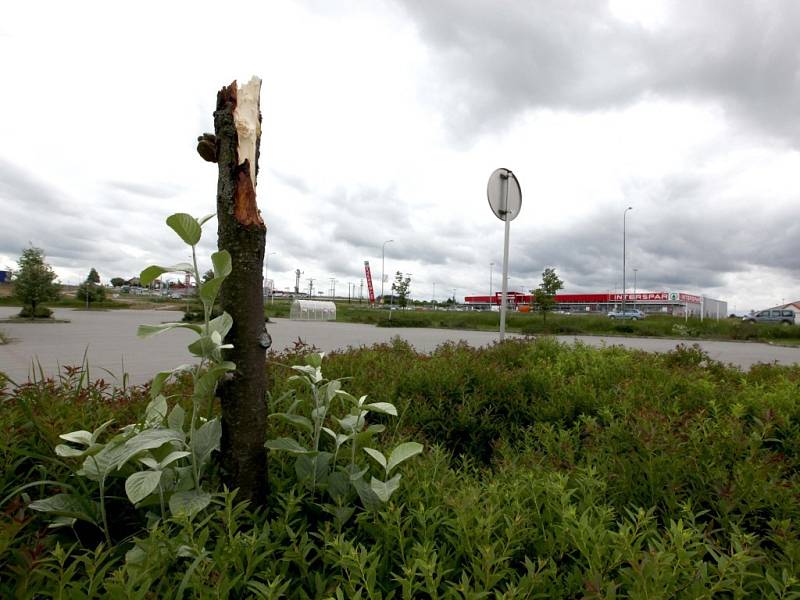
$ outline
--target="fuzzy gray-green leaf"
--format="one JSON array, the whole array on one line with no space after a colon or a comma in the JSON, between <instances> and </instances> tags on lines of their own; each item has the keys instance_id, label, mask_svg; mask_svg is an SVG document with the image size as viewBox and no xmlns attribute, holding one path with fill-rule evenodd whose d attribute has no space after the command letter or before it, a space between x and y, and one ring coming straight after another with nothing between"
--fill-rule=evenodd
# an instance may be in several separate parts
<instances>
[{"instance_id":1,"label":"fuzzy gray-green leaf","mask_svg":"<svg viewBox=\"0 0 800 600\"><path fill-rule=\"evenodd\" d=\"M161 478L162 472L159 470L149 470L134 473L126 479L125 486L126 493L131 503L136 504L143 500L157 489Z\"/></svg>"},{"instance_id":2,"label":"fuzzy gray-green leaf","mask_svg":"<svg viewBox=\"0 0 800 600\"><path fill-rule=\"evenodd\" d=\"M202 233L201 224L192 216L185 213L176 213L169 216L166 220L166 224L177 233L186 244L192 246L196 245L200 240Z\"/></svg>"}]
</instances>

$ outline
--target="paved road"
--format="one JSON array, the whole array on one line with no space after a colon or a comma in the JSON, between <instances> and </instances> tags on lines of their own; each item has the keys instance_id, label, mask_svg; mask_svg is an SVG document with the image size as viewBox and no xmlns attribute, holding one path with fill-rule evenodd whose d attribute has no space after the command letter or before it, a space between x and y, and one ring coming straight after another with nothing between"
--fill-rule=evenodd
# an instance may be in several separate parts
<instances>
[{"instance_id":1,"label":"paved road","mask_svg":"<svg viewBox=\"0 0 800 600\"><path fill-rule=\"evenodd\" d=\"M148 380L158 371L192 361L185 346L194 338L191 332L179 330L145 339L136 338L136 328L141 323L155 324L173 320L181 316L181 312L157 310L121 310L101 312L87 312L56 308L55 317L71 321L61 324L44 323L18 324L0 323L0 328L14 340L11 344L0 346L0 369L17 382L28 379L32 363L37 362L51 376L63 365L80 365L86 351L92 376L109 378L103 368L118 376L125 370L133 383L141 383ZM363 324L304 322L277 319L269 328L275 350L291 347L298 338L325 351L389 342L395 335L406 339L419 351L428 352L444 342L463 340L474 346L490 344L497 339L497 333L413 328L380 328ZM714 358L746 369L757 362L774 362L792 364L800 362L800 349L750 343L704 341L699 344ZM648 351L665 351L673 349L679 341L663 339L580 336L560 336L560 340L570 342L577 340L592 346L619 344ZM0 306L0 318L7 317L19 311L15 308Z\"/></svg>"}]
</instances>

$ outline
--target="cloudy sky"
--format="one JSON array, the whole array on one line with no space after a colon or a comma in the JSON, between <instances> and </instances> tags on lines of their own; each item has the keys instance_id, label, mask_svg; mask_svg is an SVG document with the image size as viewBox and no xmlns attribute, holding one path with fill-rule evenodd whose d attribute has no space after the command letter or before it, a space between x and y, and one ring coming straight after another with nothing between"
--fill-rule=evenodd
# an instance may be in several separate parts
<instances>
[{"instance_id":1,"label":"cloudy sky","mask_svg":"<svg viewBox=\"0 0 800 600\"><path fill-rule=\"evenodd\" d=\"M11 267L29 242L42 248L63 282L78 282L94 266L104 279L133 276L149 263L183 261L188 253L162 222L172 211L204 215L215 209L216 169L195 153L196 135L212 129L216 90L233 80L261 76L263 129L258 199L268 229L269 274L278 289L294 287L294 269L302 269L301 287L328 290L333 277L339 294L363 280L363 260L369 260L379 289L382 244L386 239L386 272L410 272L414 297L441 299L488 292L491 261L498 290L504 225L492 215L486 199L486 180L496 167L515 171L523 191L522 211L511 227L510 290L535 287L545 267L555 267L565 282L565 292L621 290L623 210L628 206L628 287L636 268L638 290L678 290L718 296L740 311L800 299L800 3L793 1L697 0L388 0L208 3L196 2L14 2L0 9L0 81L0 268ZM208 255L216 244L215 224L209 223L201 249Z\"/></svg>"}]
</instances>

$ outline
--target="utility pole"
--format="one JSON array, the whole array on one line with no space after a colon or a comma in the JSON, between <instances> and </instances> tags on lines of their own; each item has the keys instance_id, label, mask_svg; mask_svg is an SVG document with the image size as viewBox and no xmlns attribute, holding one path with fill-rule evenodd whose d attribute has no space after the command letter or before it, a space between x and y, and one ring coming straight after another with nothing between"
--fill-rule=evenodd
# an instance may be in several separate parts
<instances>
[{"instance_id":1,"label":"utility pole","mask_svg":"<svg viewBox=\"0 0 800 600\"><path fill-rule=\"evenodd\" d=\"M384 273L385 259L385 248L386 244L394 242L392 238L391 240L387 240L383 242L382 247L382 258L381 281L381 304L385 304L384 297L384 281L385 277Z\"/></svg>"},{"instance_id":2,"label":"utility pole","mask_svg":"<svg viewBox=\"0 0 800 600\"><path fill-rule=\"evenodd\" d=\"M303 273L300 269L296 269L295 273L296 277L295 290L295 294L299 294L299 293L300 287L299 289L300 278Z\"/></svg>"},{"instance_id":3,"label":"utility pole","mask_svg":"<svg viewBox=\"0 0 800 600\"><path fill-rule=\"evenodd\" d=\"M315 280L314 278L308 278L307 280L309 283L309 297L312 297L313 295L313 284Z\"/></svg>"},{"instance_id":4,"label":"utility pole","mask_svg":"<svg viewBox=\"0 0 800 600\"><path fill-rule=\"evenodd\" d=\"M331 284L330 292L331 300L335 300L335 292L336 278L330 278L329 280Z\"/></svg>"},{"instance_id":5,"label":"utility pole","mask_svg":"<svg viewBox=\"0 0 800 600\"><path fill-rule=\"evenodd\" d=\"M622 301L622 318L625 319L626 274L626 213L634 208L630 206L625 209L623 216L623 256Z\"/></svg>"},{"instance_id":6,"label":"utility pole","mask_svg":"<svg viewBox=\"0 0 800 600\"><path fill-rule=\"evenodd\" d=\"M363 288L364 282L363 277L361 280L360 278L359 297L359 303L362 303L363 299Z\"/></svg>"}]
</instances>

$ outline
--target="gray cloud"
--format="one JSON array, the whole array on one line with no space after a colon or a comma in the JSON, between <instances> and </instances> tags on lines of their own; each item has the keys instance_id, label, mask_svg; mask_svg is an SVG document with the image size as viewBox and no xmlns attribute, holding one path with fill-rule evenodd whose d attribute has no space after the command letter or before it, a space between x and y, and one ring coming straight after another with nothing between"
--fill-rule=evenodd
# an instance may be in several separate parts
<instances>
[{"instance_id":1,"label":"gray cloud","mask_svg":"<svg viewBox=\"0 0 800 600\"><path fill-rule=\"evenodd\" d=\"M108 189L115 191L120 191L140 196L157 199L166 199L173 198L179 194L184 188L176 184L171 183L146 184L133 182L115 181L109 181L105 184Z\"/></svg>"},{"instance_id":2,"label":"gray cloud","mask_svg":"<svg viewBox=\"0 0 800 600\"><path fill-rule=\"evenodd\" d=\"M412 17L422 38L437 51L433 54L434 73L426 88L434 97L456 137L469 140L474 134L504 128L515 114L537 108L586 111L623 107L648 95L717 101L731 114L777 138L800 144L800 125L796 118L796 107L800 98L800 53L796 50L800 33L800 4L790 0L729 2L725 0L702 2L683 0L671 3L668 24L651 30L615 19L605 2L580 2L557 0L499 5L491 0L423 2L398 0Z\"/></svg>"},{"instance_id":3,"label":"gray cloud","mask_svg":"<svg viewBox=\"0 0 800 600\"><path fill-rule=\"evenodd\" d=\"M702 207L690 215L672 212L668 208L638 215L635 224L629 223L627 242L628 286L633 286L633 268L638 268L638 289L679 288L689 290L701 290L723 286L727 275L737 272L762 271L777 271L800 278L800 229L792 209L725 215ZM530 236L531 242L519 246L512 259L513 272L518 278L537 284L544 266L554 266L573 291L602 291L621 286L622 252L621 211L604 210L580 219L567 230L548 231L537 236Z\"/></svg>"},{"instance_id":4,"label":"gray cloud","mask_svg":"<svg viewBox=\"0 0 800 600\"><path fill-rule=\"evenodd\" d=\"M58 215L77 215L81 212L68 197L45 182L41 177L22 168L11 162L0 157L0 201L5 208L27 212L40 218L45 214Z\"/></svg>"}]
</instances>

